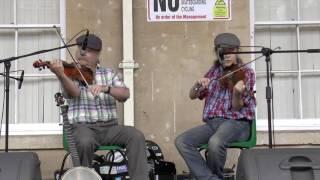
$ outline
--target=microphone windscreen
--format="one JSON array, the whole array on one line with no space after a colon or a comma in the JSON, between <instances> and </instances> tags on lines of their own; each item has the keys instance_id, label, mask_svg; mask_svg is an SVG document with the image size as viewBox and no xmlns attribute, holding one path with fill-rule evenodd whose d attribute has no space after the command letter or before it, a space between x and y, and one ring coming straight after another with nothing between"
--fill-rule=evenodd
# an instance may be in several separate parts
<instances>
[{"instance_id":1,"label":"microphone windscreen","mask_svg":"<svg viewBox=\"0 0 320 180\"><path fill-rule=\"evenodd\" d=\"M24 79L24 71L23 69L19 79L18 89L21 89L22 83Z\"/></svg>"},{"instance_id":2,"label":"microphone windscreen","mask_svg":"<svg viewBox=\"0 0 320 180\"><path fill-rule=\"evenodd\" d=\"M219 47L217 49L217 56L220 63L222 64L222 63L224 59L224 53L223 48Z\"/></svg>"}]
</instances>

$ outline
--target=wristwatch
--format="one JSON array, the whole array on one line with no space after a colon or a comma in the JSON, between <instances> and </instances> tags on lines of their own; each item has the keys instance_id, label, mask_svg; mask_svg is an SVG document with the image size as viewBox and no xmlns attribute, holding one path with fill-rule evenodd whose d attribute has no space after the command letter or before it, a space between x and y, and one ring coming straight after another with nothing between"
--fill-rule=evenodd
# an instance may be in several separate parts
<instances>
[{"instance_id":1,"label":"wristwatch","mask_svg":"<svg viewBox=\"0 0 320 180\"><path fill-rule=\"evenodd\" d=\"M201 84L197 82L194 88L194 91L198 92L201 86Z\"/></svg>"}]
</instances>

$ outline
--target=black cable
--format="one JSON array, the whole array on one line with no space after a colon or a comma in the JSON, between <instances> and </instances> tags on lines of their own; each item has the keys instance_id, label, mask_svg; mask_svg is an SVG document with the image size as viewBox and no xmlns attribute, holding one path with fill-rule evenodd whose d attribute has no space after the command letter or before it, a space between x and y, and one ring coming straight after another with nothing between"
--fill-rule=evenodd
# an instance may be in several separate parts
<instances>
[{"instance_id":1,"label":"black cable","mask_svg":"<svg viewBox=\"0 0 320 180\"><path fill-rule=\"evenodd\" d=\"M274 149L276 144L275 133L274 116L274 102L273 98L274 94L273 82L273 78L274 74L272 72L272 60L270 57L270 71L271 75L270 77L271 93L271 120L272 130L272 134L273 142L272 146ZM271 34L271 26L269 29L270 42L269 40L269 47L271 48L272 37ZM280 50L280 47L278 47L273 50L275 50L279 48Z\"/></svg>"},{"instance_id":2,"label":"black cable","mask_svg":"<svg viewBox=\"0 0 320 180\"><path fill-rule=\"evenodd\" d=\"M3 93L3 97L2 112L1 116L0 129L0 140L2 136L1 137L2 129L2 125L4 113L5 98L5 93ZM3 92L5 92L5 87L6 81L5 83L6 79L4 75L3 78L3 82L4 80L3 87ZM4 72L5 70L5 65L3 70Z\"/></svg>"},{"instance_id":3,"label":"black cable","mask_svg":"<svg viewBox=\"0 0 320 180\"><path fill-rule=\"evenodd\" d=\"M87 29L84 29L79 32L75 35L68 41L65 43L68 44L76 37L81 33L89 30L90 29L85 28ZM55 26L54 25L54 27L55 27Z\"/></svg>"},{"instance_id":4,"label":"black cable","mask_svg":"<svg viewBox=\"0 0 320 180\"><path fill-rule=\"evenodd\" d=\"M61 180L62 176L64 173L63 172L65 163L67 158L70 154L70 152L67 152L63 159L62 166L61 164L59 175L59 179L57 180Z\"/></svg>"},{"instance_id":5,"label":"black cable","mask_svg":"<svg viewBox=\"0 0 320 180\"><path fill-rule=\"evenodd\" d=\"M273 81L274 73L272 73L272 62L270 59L270 68L271 74L270 78L271 88L271 112L272 126L273 130L272 131L273 141L274 139L273 143L273 147L275 147L276 143L275 136L275 132L274 128L275 130L274 119L274 99L273 101L274 94Z\"/></svg>"}]
</instances>

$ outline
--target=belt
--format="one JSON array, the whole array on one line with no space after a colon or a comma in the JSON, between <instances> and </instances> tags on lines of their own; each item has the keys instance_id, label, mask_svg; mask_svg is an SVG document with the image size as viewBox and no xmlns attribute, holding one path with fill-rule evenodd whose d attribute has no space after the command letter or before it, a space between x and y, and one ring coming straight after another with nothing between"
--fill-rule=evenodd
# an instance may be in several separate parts
<instances>
[{"instance_id":1,"label":"belt","mask_svg":"<svg viewBox=\"0 0 320 180\"><path fill-rule=\"evenodd\" d=\"M105 124L109 122L103 121L97 121L95 122L76 122L76 124L86 124L90 125L99 124Z\"/></svg>"},{"instance_id":2,"label":"belt","mask_svg":"<svg viewBox=\"0 0 320 180\"><path fill-rule=\"evenodd\" d=\"M230 119L233 120L240 121L251 122L251 120L249 120L246 118L242 118L238 119ZM217 117L208 118L211 119L220 118L224 119L228 119L228 118L216 116Z\"/></svg>"}]
</instances>

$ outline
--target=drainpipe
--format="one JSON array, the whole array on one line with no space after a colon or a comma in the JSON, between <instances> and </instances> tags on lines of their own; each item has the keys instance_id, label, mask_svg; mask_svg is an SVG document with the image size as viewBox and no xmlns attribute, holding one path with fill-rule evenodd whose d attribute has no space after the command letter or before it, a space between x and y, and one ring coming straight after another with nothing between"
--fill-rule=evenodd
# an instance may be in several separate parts
<instances>
[{"instance_id":1,"label":"drainpipe","mask_svg":"<svg viewBox=\"0 0 320 180\"><path fill-rule=\"evenodd\" d=\"M133 22L132 24L133 17L132 12L133 8L132 4L132 0L123 0L122 4L123 20L123 58L122 63L119 64L119 68L123 68L123 72L124 82L130 90L130 97L124 104L124 125L130 126L134 126L134 68L138 68L138 64L134 62L133 57Z\"/></svg>"}]
</instances>

